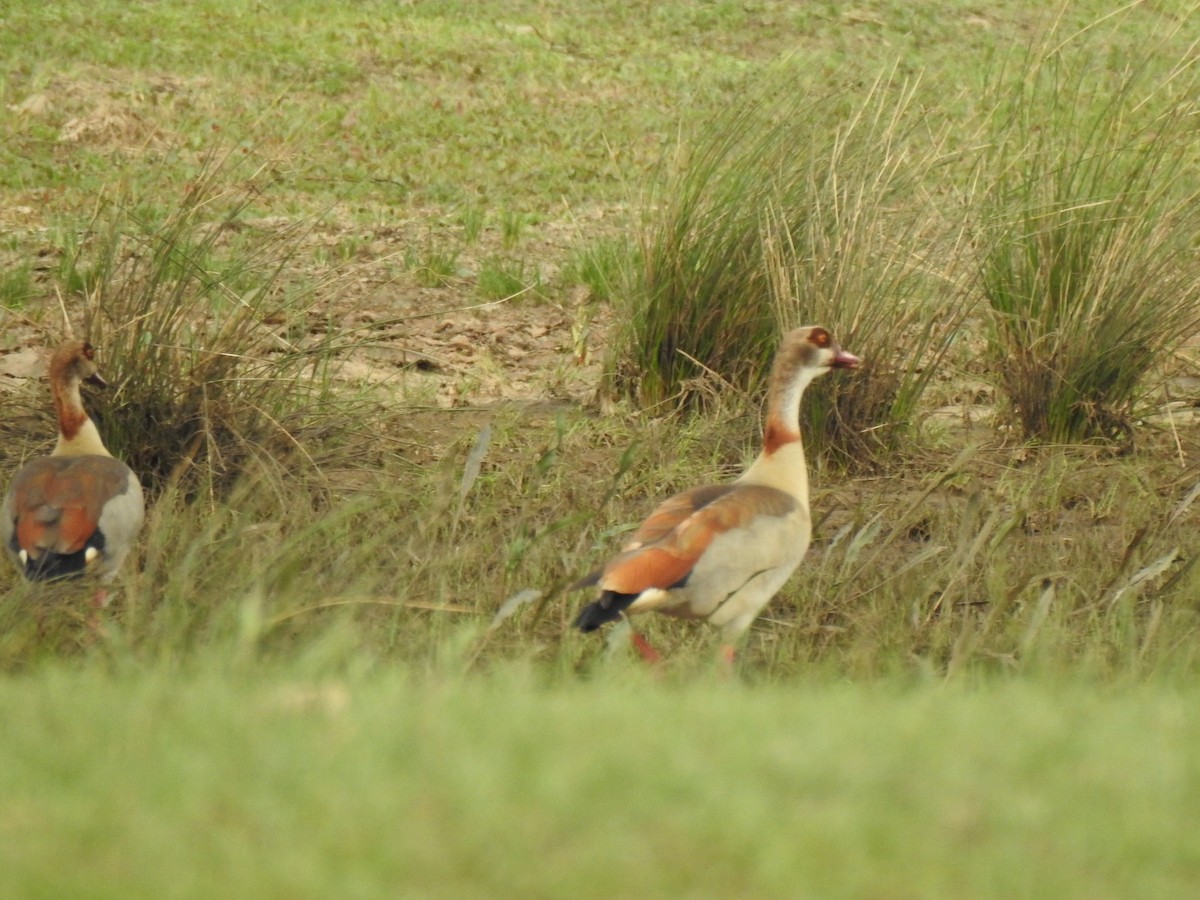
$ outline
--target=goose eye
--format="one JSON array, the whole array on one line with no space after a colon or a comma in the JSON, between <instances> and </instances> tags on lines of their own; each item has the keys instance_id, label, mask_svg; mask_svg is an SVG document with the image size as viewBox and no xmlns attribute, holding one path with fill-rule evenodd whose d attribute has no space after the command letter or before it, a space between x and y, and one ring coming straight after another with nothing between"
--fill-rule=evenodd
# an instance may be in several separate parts
<instances>
[{"instance_id":1,"label":"goose eye","mask_svg":"<svg viewBox=\"0 0 1200 900\"><path fill-rule=\"evenodd\" d=\"M95 351L92 345L85 341L82 347L82 353L88 360L94 360Z\"/></svg>"},{"instance_id":2,"label":"goose eye","mask_svg":"<svg viewBox=\"0 0 1200 900\"><path fill-rule=\"evenodd\" d=\"M817 346L823 348L828 346L830 342L830 335L826 330L818 328L812 334L810 340Z\"/></svg>"}]
</instances>

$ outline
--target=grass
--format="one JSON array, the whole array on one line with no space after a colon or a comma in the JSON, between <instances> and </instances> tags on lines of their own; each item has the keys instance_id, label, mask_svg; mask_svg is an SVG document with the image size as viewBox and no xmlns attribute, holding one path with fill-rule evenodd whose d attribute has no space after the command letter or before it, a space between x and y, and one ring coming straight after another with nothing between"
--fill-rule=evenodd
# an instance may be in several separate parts
<instances>
[{"instance_id":1,"label":"grass","mask_svg":"<svg viewBox=\"0 0 1200 900\"><path fill-rule=\"evenodd\" d=\"M20 310L34 294L31 272L29 266L22 266L7 271L0 275L0 306L9 309Z\"/></svg>"},{"instance_id":2,"label":"grass","mask_svg":"<svg viewBox=\"0 0 1200 900\"><path fill-rule=\"evenodd\" d=\"M1129 438L1133 413L1145 403L1153 378L1200 323L1200 283L1191 253L1200 233L1196 217L1194 57L1190 49L1165 69L1144 60L1115 68L1091 36L1050 31L1015 74L1000 65L982 101L989 114L950 131L930 109L938 102L921 84L884 71L869 87L812 96L794 92L794 70L786 64L746 88L746 101L699 124L654 179L640 230L640 266L626 268L631 289L609 363L613 389L647 404L689 403L706 393L709 374L736 388L761 392L780 331L803 322L824 324L867 362L855 379L819 381L807 412L809 449L847 465L877 465L907 442L921 397L981 296L989 308L992 367L1027 437L1056 442ZM981 211L979 225L957 208L950 187ZM975 286L963 275L971 264L981 272Z\"/></svg>"},{"instance_id":3,"label":"grass","mask_svg":"<svg viewBox=\"0 0 1200 900\"><path fill-rule=\"evenodd\" d=\"M529 292L536 296L541 292L542 282L540 274L536 269L530 270L524 260L498 257L489 257L482 261L477 277L477 291L486 300L496 300L513 297Z\"/></svg>"},{"instance_id":4,"label":"grass","mask_svg":"<svg viewBox=\"0 0 1200 900\"><path fill-rule=\"evenodd\" d=\"M906 439L922 394L972 303L955 287L954 254L936 245L957 240L936 236L938 201L923 194L934 170L945 164L944 136L929 132L913 88L884 77L850 105L841 93L817 98L792 93L790 68L748 88L748 103L702 127L659 186L641 237L641 269L628 278L634 286L624 305L626 324L611 352L615 388L649 403L694 400L707 372L756 395L763 391L780 332L802 324L822 324L866 362L853 379L825 379L812 387L804 415L809 452L862 468L887 459Z\"/></svg>"},{"instance_id":5,"label":"grass","mask_svg":"<svg viewBox=\"0 0 1200 900\"><path fill-rule=\"evenodd\" d=\"M0 754L6 880L16 894L204 896L217 884L235 896L261 896L529 894L770 896L1185 897L1192 892L1200 848L1189 824L1200 784L1192 747L1200 734L1194 689L1134 687L1102 692L1078 684L1010 683L965 689L814 684L665 686L627 675L616 684L547 688L526 675L502 673L489 683L429 680L389 669L336 679L302 675L289 666L261 678L136 671L100 676L58 672L0 687L11 735ZM65 720L95 736L89 744L60 740Z\"/></svg>"},{"instance_id":6,"label":"grass","mask_svg":"<svg viewBox=\"0 0 1200 900\"><path fill-rule=\"evenodd\" d=\"M9 738L0 749L0 862L16 894L322 894L710 894L850 896L1190 896L1196 872L1193 687L1200 625L1197 429L1187 402L1137 412L1137 447L1038 445L972 416L984 383L1000 383L988 341L983 294L960 275L972 259L958 236L996 181L970 152L994 114L987 91L1049 21L1040 5L988 9L952 0L842 7L767 2L736 4L339 4L294 0L269 11L243 4L32 6L7 12L0 36L0 219L6 227L3 356L88 330L118 390L84 398L113 447L138 462L156 496L140 549L94 628L76 586L30 587L0 568L0 695ZM783 301L812 295L847 346L881 366L861 383L881 399L873 472L815 467L816 540L803 568L750 632L731 684L715 677L712 634L672 619L639 623L668 661L653 675L634 666L623 638L589 639L568 627L584 597L565 588L608 556L659 497L737 474L756 451L760 412L750 363L739 391L710 378L704 416L680 417L601 395L588 364L626 323L636 273L652 263L635 241L639 193L659 164L781 64L808 105L806 167L793 182L810 215L789 221L772 202L747 212L747 240L765 241L762 316L772 329L807 312ZM1184 4L1131 5L1119 28L1085 31L1114 71L1145 58L1152 84L1188 53ZM0 459L6 473L53 439L42 383L5 374L0 385ZM928 354L895 365L885 326L865 320L896 297L933 311ZM493 403L486 387L532 376L503 362L525 336L552 369L552 388L517 404ZM1109 12L1092 1L1063 7L1057 27L1066 36ZM539 303L512 302L482 275L537 281ZM928 319L898 320L897 343L918 339Z\"/></svg>"},{"instance_id":7,"label":"grass","mask_svg":"<svg viewBox=\"0 0 1200 900\"><path fill-rule=\"evenodd\" d=\"M992 312L992 353L1001 384L1025 435L1049 441L1081 441L1093 438L1132 439L1132 421L1148 394L1145 385L1200 324L1200 275L1191 253L1200 235L1194 167L1194 74L1190 59L1181 60L1178 69L1162 74L1141 63L1114 71L1086 44L1037 50L1016 77L1003 77L990 151L984 164L992 180L983 193L983 222L979 256L981 290Z\"/></svg>"},{"instance_id":8,"label":"grass","mask_svg":"<svg viewBox=\"0 0 1200 900\"><path fill-rule=\"evenodd\" d=\"M564 278L568 283L584 285L595 300L611 303L623 296L629 272L638 268L636 249L626 240L617 237L604 240L595 240L576 248L566 264Z\"/></svg>"},{"instance_id":9,"label":"grass","mask_svg":"<svg viewBox=\"0 0 1200 900\"><path fill-rule=\"evenodd\" d=\"M459 215L459 221L462 228L464 242L469 245L477 243L483 230L485 219L485 212L480 206L470 206L463 209Z\"/></svg>"},{"instance_id":10,"label":"grass","mask_svg":"<svg viewBox=\"0 0 1200 900\"><path fill-rule=\"evenodd\" d=\"M82 234L72 235L62 258L57 287L62 308L76 330L104 348L104 365L119 386L112 399L123 414L113 416L103 394L92 402L92 409L105 424L110 448L133 467L155 492L169 481L189 493L230 485L253 460L288 459L292 472L317 462L300 444L307 442L315 451L322 418L331 412L335 345L344 336L334 331L309 329L308 320L318 316L311 286L295 272L300 240L309 222L239 240L256 187L251 173L243 172L237 154L203 160L186 194L174 208L139 208L132 195L105 198ZM340 394L335 402L345 413L337 428L352 429L354 402Z\"/></svg>"}]
</instances>

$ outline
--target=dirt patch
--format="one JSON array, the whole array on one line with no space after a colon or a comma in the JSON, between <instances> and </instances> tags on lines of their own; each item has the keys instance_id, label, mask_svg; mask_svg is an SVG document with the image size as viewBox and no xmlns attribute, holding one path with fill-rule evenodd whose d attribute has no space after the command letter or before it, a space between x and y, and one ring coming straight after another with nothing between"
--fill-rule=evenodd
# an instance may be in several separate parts
<instances>
[{"instance_id":1,"label":"dirt patch","mask_svg":"<svg viewBox=\"0 0 1200 900\"><path fill-rule=\"evenodd\" d=\"M168 75L147 76L107 69L82 71L56 77L43 88L9 107L14 113L58 125L57 141L64 143L107 147L132 153L140 153L151 147L161 148L179 143L178 136L165 132L158 123L163 117L155 112L161 106L189 105L208 83L207 79L188 80Z\"/></svg>"},{"instance_id":2,"label":"dirt patch","mask_svg":"<svg viewBox=\"0 0 1200 900\"><path fill-rule=\"evenodd\" d=\"M436 308L398 320L381 319L375 311L363 310L348 315L345 325L370 329L370 336L349 354L340 372L343 378L379 383L403 372L405 385L418 399L424 396L437 405L446 408L506 401L568 400L585 403L595 394L601 371L601 337L611 316L607 311L591 311L584 297L579 303L526 305L511 301L456 308Z\"/></svg>"}]
</instances>

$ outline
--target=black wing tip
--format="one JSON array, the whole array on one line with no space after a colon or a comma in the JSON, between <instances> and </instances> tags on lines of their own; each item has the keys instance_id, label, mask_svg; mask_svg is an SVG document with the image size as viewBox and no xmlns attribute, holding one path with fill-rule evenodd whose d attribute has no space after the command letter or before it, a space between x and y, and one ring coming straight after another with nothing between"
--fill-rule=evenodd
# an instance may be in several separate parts
<instances>
[{"instance_id":1,"label":"black wing tip","mask_svg":"<svg viewBox=\"0 0 1200 900\"><path fill-rule=\"evenodd\" d=\"M97 528L85 545L79 550L72 553L61 553L51 550L44 550L39 557L29 556L21 563L21 549L14 533L9 545L9 550L25 578L32 582L64 580L84 577L89 571L88 551L98 551L103 554L106 544L104 534Z\"/></svg>"},{"instance_id":2,"label":"black wing tip","mask_svg":"<svg viewBox=\"0 0 1200 900\"><path fill-rule=\"evenodd\" d=\"M82 577L87 569L85 550L70 554L46 553L38 559L29 558L22 568L22 573L27 580L34 582L62 580Z\"/></svg>"},{"instance_id":3,"label":"black wing tip","mask_svg":"<svg viewBox=\"0 0 1200 900\"><path fill-rule=\"evenodd\" d=\"M627 607L631 605L638 595L634 594L622 594L610 591L605 591L598 600L585 606L575 620L574 624L581 632L588 633L595 631L606 623L619 620Z\"/></svg>"},{"instance_id":4,"label":"black wing tip","mask_svg":"<svg viewBox=\"0 0 1200 900\"><path fill-rule=\"evenodd\" d=\"M575 620L574 626L584 633L590 633L595 631L608 621L612 621L619 617L619 613L611 615L609 610L604 608L600 602L594 602L585 607Z\"/></svg>"},{"instance_id":5,"label":"black wing tip","mask_svg":"<svg viewBox=\"0 0 1200 900\"><path fill-rule=\"evenodd\" d=\"M605 591L598 600L585 606L574 621L574 626L584 633L590 633L600 628L603 624L618 619L624 606L614 608L612 602L613 593ZM570 585L569 590L573 591L596 586L600 580L604 570L596 570Z\"/></svg>"}]
</instances>

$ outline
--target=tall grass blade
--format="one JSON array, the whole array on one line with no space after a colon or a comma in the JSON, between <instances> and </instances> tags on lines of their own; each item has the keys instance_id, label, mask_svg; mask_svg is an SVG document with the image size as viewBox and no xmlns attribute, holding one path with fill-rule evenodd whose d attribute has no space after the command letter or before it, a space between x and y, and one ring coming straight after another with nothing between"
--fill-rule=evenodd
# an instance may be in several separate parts
<instances>
[{"instance_id":1,"label":"tall grass blade","mask_svg":"<svg viewBox=\"0 0 1200 900\"><path fill-rule=\"evenodd\" d=\"M1047 580L1039 597L1029 621L1020 641L1019 650L1021 659L1027 659L1034 649L1041 630L1049 614L1055 598L1056 590L1054 582Z\"/></svg>"},{"instance_id":2,"label":"tall grass blade","mask_svg":"<svg viewBox=\"0 0 1200 900\"><path fill-rule=\"evenodd\" d=\"M1138 570L1123 584L1114 591L1109 601L1110 605L1114 604L1127 593L1134 592L1141 586L1164 573L1176 562L1180 559L1178 547L1175 547L1154 561Z\"/></svg>"},{"instance_id":3,"label":"tall grass blade","mask_svg":"<svg viewBox=\"0 0 1200 900\"><path fill-rule=\"evenodd\" d=\"M491 423L487 423L479 431L466 460L458 489L458 501L454 519L453 531L457 529L466 501L481 471L483 461L487 453L491 438Z\"/></svg>"},{"instance_id":4,"label":"tall grass blade","mask_svg":"<svg viewBox=\"0 0 1200 900\"><path fill-rule=\"evenodd\" d=\"M525 588L508 597L501 605L493 617L490 627L495 628L513 615L522 607L543 597L543 592L537 589Z\"/></svg>"}]
</instances>

